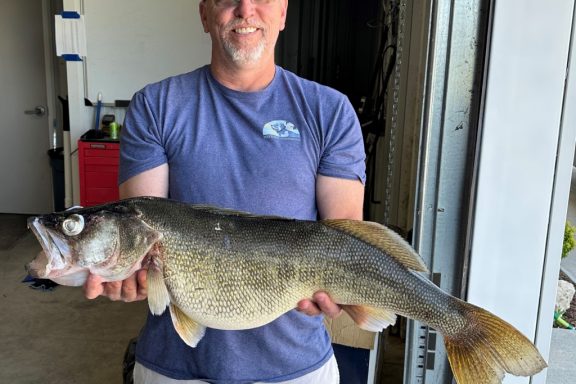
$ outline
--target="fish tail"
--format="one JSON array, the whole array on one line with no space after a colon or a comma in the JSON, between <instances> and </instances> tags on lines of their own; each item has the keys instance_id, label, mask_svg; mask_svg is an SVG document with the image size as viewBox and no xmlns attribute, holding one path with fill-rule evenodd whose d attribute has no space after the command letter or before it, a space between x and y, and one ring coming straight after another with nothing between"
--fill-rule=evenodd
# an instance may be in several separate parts
<instances>
[{"instance_id":1,"label":"fish tail","mask_svg":"<svg viewBox=\"0 0 576 384\"><path fill-rule=\"evenodd\" d=\"M463 302L463 313L468 325L454 335L444 335L445 343L449 361L456 380L458 384L500 384L506 372L518 376L532 376L548 366L532 342L516 329L502 319L483 309Z\"/></svg>"}]
</instances>

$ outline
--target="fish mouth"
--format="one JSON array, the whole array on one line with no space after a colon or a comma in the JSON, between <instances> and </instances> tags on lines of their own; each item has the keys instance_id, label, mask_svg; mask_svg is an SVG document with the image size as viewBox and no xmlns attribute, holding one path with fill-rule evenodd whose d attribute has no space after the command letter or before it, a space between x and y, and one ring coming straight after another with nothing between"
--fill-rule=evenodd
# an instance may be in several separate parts
<instances>
[{"instance_id":1,"label":"fish mouth","mask_svg":"<svg viewBox=\"0 0 576 384\"><path fill-rule=\"evenodd\" d=\"M50 278L56 271L64 269L69 263L70 252L67 244L60 238L42 224L39 217L33 217L28 220L28 227L33 233L42 247L42 251L38 254L36 258L26 266L27 271L32 277L41 278Z\"/></svg>"}]
</instances>

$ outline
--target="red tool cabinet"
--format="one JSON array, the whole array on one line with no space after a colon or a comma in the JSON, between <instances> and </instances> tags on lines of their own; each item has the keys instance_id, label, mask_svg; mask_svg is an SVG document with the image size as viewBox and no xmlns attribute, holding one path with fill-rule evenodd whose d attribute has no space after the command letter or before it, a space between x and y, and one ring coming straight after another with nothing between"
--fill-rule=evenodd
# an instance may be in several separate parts
<instances>
[{"instance_id":1,"label":"red tool cabinet","mask_svg":"<svg viewBox=\"0 0 576 384\"><path fill-rule=\"evenodd\" d=\"M80 204L85 207L96 205L120 199L117 184L118 177L119 155L119 142L95 141L82 140L78 140L80 191Z\"/></svg>"}]
</instances>

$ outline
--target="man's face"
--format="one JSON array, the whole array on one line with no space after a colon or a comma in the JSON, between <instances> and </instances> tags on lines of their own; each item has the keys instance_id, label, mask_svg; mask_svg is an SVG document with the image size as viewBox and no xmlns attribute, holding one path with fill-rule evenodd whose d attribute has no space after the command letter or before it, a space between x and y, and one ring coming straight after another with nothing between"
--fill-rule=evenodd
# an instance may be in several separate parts
<instances>
[{"instance_id":1,"label":"man's face","mask_svg":"<svg viewBox=\"0 0 576 384\"><path fill-rule=\"evenodd\" d=\"M287 0L203 0L200 4L201 19L206 33L210 33L213 44L214 55L216 60L226 58L238 65L248 65L257 64L264 57L270 57L274 52L274 48L280 31L284 29L286 20Z\"/></svg>"}]
</instances>

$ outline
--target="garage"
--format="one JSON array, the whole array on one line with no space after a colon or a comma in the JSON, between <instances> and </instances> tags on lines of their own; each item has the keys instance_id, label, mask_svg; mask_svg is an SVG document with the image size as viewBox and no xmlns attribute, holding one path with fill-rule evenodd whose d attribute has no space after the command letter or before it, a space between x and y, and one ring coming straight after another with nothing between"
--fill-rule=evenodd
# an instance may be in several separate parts
<instances>
[{"instance_id":1,"label":"garage","mask_svg":"<svg viewBox=\"0 0 576 384\"><path fill-rule=\"evenodd\" d=\"M276 63L303 78L327 85L346 96L358 117L367 158L363 219L387 225L408 241L421 256L430 272L427 278L448 293L490 310L514 325L533 342L547 361L554 350L551 317L554 310L564 227L567 216L576 133L574 62L574 1L561 1L549 7L521 2L441 1L423 4L401 0L367 1L360 6L352 1L291 1L288 7L286 29L280 34L275 53ZM17 47L4 38L1 45L16 58L21 53L30 66L18 75L42 74L30 79L31 84L46 84L19 101L16 117L4 120L7 131L25 120L43 134L33 136L20 130L6 141L4 164L28 164L30 169L7 166L1 206L6 240L2 250L6 284L1 293L8 310L1 314L3 339L1 382L121 383L124 354L131 340L139 334L147 315L147 302L115 303L103 297L86 301L81 289L33 282L22 283L24 266L41 248L26 228L27 216L54 211L58 203L65 208L102 203L97 199L86 202L90 185L101 194L104 188L115 188L118 140L93 136L101 127L104 116L123 126L131 96L145 84L199 67L210 62L210 39L201 26L196 2L174 0L169 6L151 1L127 1L120 5L112 1L52 0L39 5L31 2L6 2L11 17L1 24L12 31L28 19L41 26ZM440 333L420 322L403 319L380 334L363 334L351 329L345 317L328 323L343 383L450 383L452 375ZM86 52L80 42L77 62L74 57L58 56L55 25L65 26L68 39L85 31ZM547 376L553 377L552 364L549 370L514 382L546 383ZM99 167L87 168L86 156L96 156ZM26 88L7 80L17 76L3 76L11 89ZM56 158L46 155L53 148L63 148ZM20 158L29 152L37 157ZM15 108L2 109L3 116Z\"/></svg>"}]
</instances>

